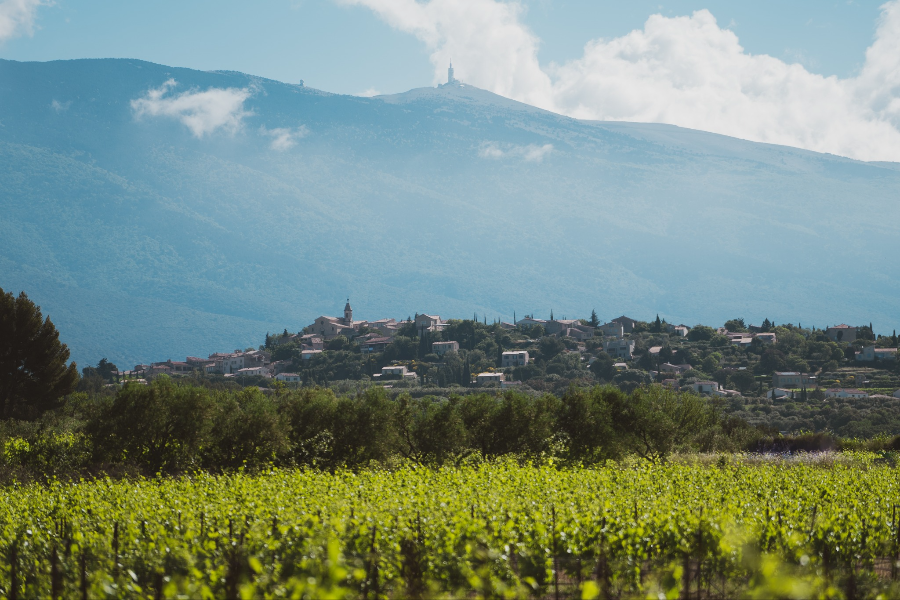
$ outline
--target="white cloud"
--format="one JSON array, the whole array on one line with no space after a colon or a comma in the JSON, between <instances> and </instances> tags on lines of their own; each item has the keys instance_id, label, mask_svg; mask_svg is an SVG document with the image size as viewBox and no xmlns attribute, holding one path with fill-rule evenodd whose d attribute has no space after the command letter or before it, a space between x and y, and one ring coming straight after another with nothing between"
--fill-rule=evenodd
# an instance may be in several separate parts
<instances>
[{"instance_id":1,"label":"white cloud","mask_svg":"<svg viewBox=\"0 0 900 600\"><path fill-rule=\"evenodd\" d=\"M288 150L296 145L298 139L305 137L308 133L306 126L302 125L294 129L288 128L280 128L268 129L262 125L259 130L261 135L269 136L273 138L270 146L273 150L282 151Z\"/></svg>"},{"instance_id":2,"label":"white cloud","mask_svg":"<svg viewBox=\"0 0 900 600\"><path fill-rule=\"evenodd\" d=\"M252 95L248 88L210 88L205 91L188 91L177 94L170 94L171 90L177 85L174 79L170 79L159 88L147 90L146 96L130 101L136 117L151 116L163 116L177 119L190 129L196 137L201 138L221 128L232 134L241 129L243 118L252 114L244 109L243 103Z\"/></svg>"},{"instance_id":3,"label":"white cloud","mask_svg":"<svg viewBox=\"0 0 900 600\"><path fill-rule=\"evenodd\" d=\"M372 97L376 96L381 95L380 91L374 88L369 88L364 91L357 94L357 96L364 97Z\"/></svg>"},{"instance_id":4,"label":"white cloud","mask_svg":"<svg viewBox=\"0 0 900 600\"><path fill-rule=\"evenodd\" d=\"M33 35L35 18L37 10L40 6L53 4L45 0L0 0L0 43L24 34L29 36Z\"/></svg>"},{"instance_id":5,"label":"white cloud","mask_svg":"<svg viewBox=\"0 0 900 600\"><path fill-rule=\"evenodd\" d=\"M496 142L486 142L479 147L478 155L483 158L493 159L512 158L520 158L526 161L533 162L541 162L546 155L553 151L553 144L547 144L542 145L530 144L524 146L508 144L502 145Z\"/></svg>"},{"instance_id":6,"label":"white cloud","mask_svg":"<svg viewBox=\"0 0 900 600\"><path fill-rule=\"evenodd\" d=\"M428 47L434 68L434 83L442 81L451 56L459 79L510 98L578 118L669 123L764 142L782 144L866 160L900 160L900 0L884 3L874 43L868 50L860 75L851 78L825 77L770 56L749 54L741 47L736 33L720 27L708 9L679 17L649 16L643 28L614 39L597 39L588 43L579 59L542 67L538 60L539 39L520 22L521 4L494 0L336 0L370 8L391 26L414 35Z\"/></svg>"},{"instance_id":7,"label":"white cloud","mask_svg":"<svg viewBox=\"0 0 900 600\"><path fill-rule=\"evenodd\" d=\"M55 99L51 103L50 107L58 114L67 111L71 104L71 101L62 102L62 103Z\"/></svg>"}]
</instances>

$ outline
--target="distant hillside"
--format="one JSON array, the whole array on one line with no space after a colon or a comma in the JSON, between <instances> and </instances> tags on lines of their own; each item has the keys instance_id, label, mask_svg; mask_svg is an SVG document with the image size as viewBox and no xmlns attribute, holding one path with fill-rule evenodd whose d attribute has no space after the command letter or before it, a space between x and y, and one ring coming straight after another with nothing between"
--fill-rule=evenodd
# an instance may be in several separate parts
<instances>
[{"instance_id":1,"label":"distant hillside","mask_svg":"<svg viewBox=\"0 0 900 600\"><path fill-rule=\"evenodd\" d=\"M692 324L740 316L821 326L840 321L893 328L900 310L900 170L896 164L868 163L661 125L583 122L552 114L467 86L425 88L378 98L347 97L231 72L201 72L130 60L82 60L41 63L0 62L0 288L28 291L57 324L81 365L106 357L123 365L260 344L266 332L300 328L319 314L337 314L349 295L359 318L402 317L423 311L450 317L524 315L586 316L594 307L603 319L623 314ZM131 103L173 78L179 90L248 89L242 128L232 134L222 130L197 138L177 119L136 115ZM292 147L272 148L276 130L292 131Z\"/></svg>"}]
</instances>

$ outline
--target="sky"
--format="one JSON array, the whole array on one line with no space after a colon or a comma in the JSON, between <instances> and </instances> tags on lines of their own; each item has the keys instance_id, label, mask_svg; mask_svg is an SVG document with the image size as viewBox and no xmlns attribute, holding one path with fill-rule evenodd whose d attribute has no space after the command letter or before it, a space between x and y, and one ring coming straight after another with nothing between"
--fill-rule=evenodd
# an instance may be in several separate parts
<instances>
[{"instance_id":1,"label":"sky","mask_svg":"<svg viewBox=\"0 0 900 600\"><path fill-rule=\"evenodd\" d=\"M674 2L581 0L261 0L252 3L229 0L159 0L141 3L116 0L0 0L0 58L25 61L109 57L125 57L190 68L234 70L345 94L393 93L443 82L450 58L461 80L508 97L576 118L670 123L758 141L778 143L865 160L900 161L900 2L804 0L740 2L679 0Z\"/></svg>"}]
</instances>

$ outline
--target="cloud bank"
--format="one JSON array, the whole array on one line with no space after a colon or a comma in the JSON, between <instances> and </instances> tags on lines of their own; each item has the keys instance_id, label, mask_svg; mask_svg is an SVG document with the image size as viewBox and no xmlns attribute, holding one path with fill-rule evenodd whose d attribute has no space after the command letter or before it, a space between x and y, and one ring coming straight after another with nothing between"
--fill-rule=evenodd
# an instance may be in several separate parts
<instances>
[{"instance_id":1,"label":"cloud bank","mask_svg":"<svg viewBox=\"0 0 900 600\"><path fill-rule=\"evenodd\" d=\"M587 43L580 58L561 64L541 65L538 59L539 39L521 23L521 4L496 0L337 0L342 3L368 7L394 28L415 35L429 49L435 83L443 81L451 55L458 79L510 98L576 118L668 123L761 142L776 143L865 160L900 161L900 0L883 4L874 43L868 48L860 74L852 78L825 77L767 55L747 54L732 31L721 27L708 9L678 17L650 16L642 29L614 39L597 39Z\"/></svg>"},{"instance_id":2,"label":"cloud bank","mask_svg":"<svg viewBox=\"0 0 900 600\"><path fill-rule=\"evenodd\" d=\"M33 35L34 23L37 9L41 6L52 3L44 0L1 0L0 5L0 43L22 35Z\"/></svg>"},{"instance_id":3,"label":"cloud bank","mask_svg":"<svg viewBox=\"0 0 900 600\"><path fill-rule=\"evenodd\" d=\"M170 93L177 84L174 79L170 79L158 88L148 90L145 96L131 101L131 106L137 118L148 116L159 116L177 119L189 129L198 139L221 129L232 134L241 129L244 118L252 113L244 109L244 103L251 94L249 88L210 88L205 91L188 91L177 94Z\"/></svg>"}]
</instances>

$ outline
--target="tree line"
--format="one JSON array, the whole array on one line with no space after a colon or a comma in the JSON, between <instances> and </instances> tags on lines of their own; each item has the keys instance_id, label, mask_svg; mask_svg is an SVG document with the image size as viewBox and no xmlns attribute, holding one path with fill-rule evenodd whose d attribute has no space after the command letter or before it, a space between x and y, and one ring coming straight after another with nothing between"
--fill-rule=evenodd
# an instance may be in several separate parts
<instances>
[{"instance_id":1,"label":"tree line","mask_svg":"<svg viewBox=\"0 0 900 600\"><path fill-rule=\"evenodd\" d=\"M581 463L591 463L633 455L651 459L661 459L676 451L735 451L752 444L762 433L740 421L723 417L712 400L655 386L639 388L628 394L615 387L572 388L561 396L513 391L476 393L462 396L414 398L405 393L394 397L378 385L342 396L327 388L278 389L268 395L257 388L218 390L179 383L164 376L147 386L129 382L114 395L73 394L64 407L47 413L38 421L4 421L0 427L4 468L9 472L62 475L89 472L185 473L200 469L213 472L274 467L357 468L411 460L423 464L449 464L512 455L531 460L556 459Z\"/></svg>"}]
</instances>

